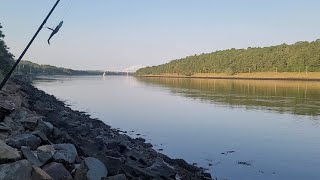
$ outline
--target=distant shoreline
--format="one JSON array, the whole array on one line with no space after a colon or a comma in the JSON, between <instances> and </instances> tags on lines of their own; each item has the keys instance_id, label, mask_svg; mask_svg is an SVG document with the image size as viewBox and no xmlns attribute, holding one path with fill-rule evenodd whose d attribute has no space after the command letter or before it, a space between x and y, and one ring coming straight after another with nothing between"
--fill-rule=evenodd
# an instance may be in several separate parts
<instances>
[{"instance_id":1,"label":"distant shoreline","mask_svg":"<svg viewBox=\"0 0 320 180\"><path fill-rule=\"evenodd\" d=\"M175 74L171 74L149 75L137 75L137 77L150 77L169 78L179 78L200 79L228 79L255 80L278 80L299 81L320 81L320 72L310 72L306 73L298 72L277 72L279 73L273 72L258 72L254 73L237 73L233 75L229 75L226 73L199 73L189 76Z\"/></svg>"}]
</instances>

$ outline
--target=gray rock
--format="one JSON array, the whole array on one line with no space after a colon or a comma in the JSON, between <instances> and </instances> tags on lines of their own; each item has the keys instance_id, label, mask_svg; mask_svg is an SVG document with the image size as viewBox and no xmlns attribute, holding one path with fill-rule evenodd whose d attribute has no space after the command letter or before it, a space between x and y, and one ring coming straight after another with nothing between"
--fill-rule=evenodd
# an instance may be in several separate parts
<instances>
[{"instance_id":1,"label":"gray rock","mask_svg":"<svg viewBox=\"0 0 320 180\"><path fill-rule=\"evenodd\" d=\"M4 123L6 127L8 127L13 130L16 129L17 129L15 122L13 121L11 117L7 117L4 119Z\"/></svg>"},{"instance_id":2,"label":"gray rock","mask_svg":"<svg viewBox=\"0 0 320 180\"><path fill-rule=\"evenodd\" d=\"M4 120L6 116L8 116L15 110L14 106L11 102L7 101L0 101L0 121L3 121Z\"/></svg>"},{"instance_id":3,"label":"gray rock","mask_svg":"<svg viewBox=\"0 0 320 180\"><path fill-rule=\"evenodd\" d=\"M168 164L163 160L161 158L157 158L155 163L151 166L147 168L147 172L148 171L153 174L154 174L159 177L174 178L176 175L175 169Z\"/></svg>"},{"instance_id":4,"label":"gray rock","mask_svg":"<svg viewBox=\"0 0 320 180\"><path fill-rule=\"evenodd\" d=\"M5 139L9 137L9 132L1 132L0 130L0 139Z\"/></svg>"},{"instance_id":5,"label":"gray rock","mask_svg":"<svg viewBox=\"0 0 320 180\"><path fill-rule=\"evenodd\" d=\"M106 150L105 154L108 156L114 157L117 158L124 158L124 157L119 151L112 149L110 150Z\"/></svg>"},{"instance_id":6,"label":"gray rock","mask_svg":"<svg viewBox=\"0 0 320 180\"><path fill-rule=\"evenodd\" d=\"M97 159L92 157L89 157L85 159L84 160L78 169L76 170L75 175L75 180L97 180L106 178L108 172L105 166L101 161Z\"/></svg>"},{"instance_id":7,"label":"gray rock","mask_svg":"<svg viewBox=\"0 0 320 180\"><path fill-rule=\"evenodd\" d=\"M45 134L43 132L39 131L36 131L32 132L32 134L40 138L41 140L47 144L52 144Z\"/></svg>"},{"instance_id":8,"label":"gray rock","mask_svg":"<svg viewBox=\"0 0 320 180\"><path fill-rule=\"evenodd\" d=\"M21 122L25 128L33 131L37 126L38 125L38 121L42 120L43 117L39 116L35 116L37 117L31 117L21 120Z\"/></svg>"},{"instance_id":9,"label":"gray rock","mask_svg":"<svg viewBox=\"0 0 320 180\"><path fill-rule=\"evenodd\" d=\"M41 142L40 138L37 137L31 134L21 134L7 140L7 144L11 146L19 149L23 146L25 146L29 147L33 150L37 149Z\"/></svg>"},{"instance_id":10,"label":"gray rock","mask_svg":"<svg viewBox=\"0 0 320 180\"><path fill-rule=\"evenodd\" d=\"M31 180L52 180L54 179L43 170L40 168L36 166L32 166Z\"/></svg>"},{"instance_id":11,"label":"gray rock","mask_svg":"<svg viewBox=\"0 0 320 180\"><path fill-rule=\"evenodd\" d=\"M3 180L31 180L31 175L32 167L30 162L26 160L22 160L10 164L6 164L0 165L0 179Z\"/></svg>"},{"instance_id":12,"label":"gray rock","mask_svg":"<svg viewBox=\"0 0 320 180\"><path fill-rule=\"evenodd\" d=\"M4 92L11 93L17 93L21 87L21 86L14 84L13 84L9 82L10 83L7 83L5 87L4 87L2 91Z\"/></svg>"},{"instance_id":13,"label":"gray rock","mask_svg":"<svg viewBox=\"0 0 320 180\"><path fill-rule=\"evenodd\" d=\"M174 179L176 175L176 173L173 167L172 167L161 159L162 158L157 158L155 162L150 167L146 167L137 161L131 160L133 159L128 158L125 165L123 169L127 176L131 178L137 177L141 177L143 179Z\"/></svg>"},{"instance_id":14,"label":"gray rock","mask_svg":"<svg viewBox=\"0 0 320 180\"><path fill-rule=\"evenodd\" d=\"M39 167L43 165L43 164L30 149L31 148L23 146L22 145L21 150L25 158L34 165Z\"/></svg>"},{"instance_id":15,"label":"gray rock","mask_svg":"<svg viewBox=\"0 0 320 180\"><path fill-rule=\"evenodd\" d=\"M16 109L20 108L22 104L22 100L20 96L16 94L17 95L12 95L12 94L6 97L6 101L10 102L15 109Z\"/></svg>"},{"instance_id":16,"label":"gray rock","mask_svg":"<svg viewBox=\"0 0 320 180\"><path fill-rule=\"evenodd\" d=\"M54 109L50 108L47 107L49 106L45 103L39 100L38 100L34 103L33 107L35 111L41 115L46 116L47 116L47 114L54 111Z\"/></svg>"},{"instance_id":17,"label":"gray rock","mask_svg":"<svg viewBox=\"0 0 320 180\"><path fill-rule=\"evenodd\" d=\"M143 179L152 179L156 177L156 175L151 173L150 172L146 170L144 166L139 166L139 164L138 163L131 160L128 160L124 166L122 168L127 177L129 177L129 179L136 177L141 177Z\"/></svg>"},{"instance_id":18,"label":"gray rock","mask_svg":"<svg viewBox=\"0 0 320 180\"><path fill-rule=\"evenodd\" d=\"M7 145L4 141L0 140L0 163L2 163L11 162L21 158L21 156L19 152L17 151L18 150Z\"/></svg>"},{"instance_id":19,"label":"gray rock","mask_svg":"<svg viewBox=\"0 0 320 180\"><path fill-rule=\"evenodd\" d=\"M42 132L47 136L48 136L48 137L52 135L53 129L54 127L51 123L43 121L39 121L37 127L36 126L35 130Z\"/></svg>"},{"instance_id":20,"label":"gray rock","mask_svg":"<svg viewBox=\"0 0 320 180\"><path fill-rule=\"evenodd\" d=\"M11 129L10 135L15 135L19 134L24 131L24 127L21 124L14 121L13 120L11 117L6 117L4 120L4 122L5 126Z\"/></svg>"},{"instance_id":21,"label":"gray rock","mask_svg":"<svg viewBox=\"0 0 320 180\"><path fill-rule=\"evenodd\" d=\"M61 137L62 135L63 137L64 132L63 132L59 129L55 127L53 129L52 136L53 134L53 138L57 139Z\"/></svg>"},{"instance_id":22,"label":"gray rock","mask_svg":"<svg viewBox=\"0 0 320 180\"><path fill-rule=\"evenodd\" d=\"M69 143L74 144L72 139L66 132L62 131L57 128L54 127L53 132L52 134L54 139L54 143L57 144Z\"/></svg>"},{"instance_id":23,"label":"gray rock","mask_svg":"<svg viewBox=\"0 0 320 180\"><path fill-rule=\"evenodd\" d=\"M21 121L27 118L28 113L27 110L23 109L16 109L11 115L12 118L18 121Z\"/></svg>"},{"instance_id":24,"label":"gray rock","mask_svg":"<svg viewBox=\"0 0 320 180\"><path fill-rule=\"evenodd\" d=\"M121 136L117 137L117 136L112 140L108 140L105 142L107 146L108 149L116 149L121 153L123 153L131 149L129 145L127 139L126 141L125 137Z\"/></svg>"},{"instance_id":25,"label":"gray rock","mask_svg":"<svg viewBox=\"0 0 320 180\"><path fill-rule=\"evenodd\" d=\"M127 180L126 176L124 174L120 174L118 175L107 177L107 179L105 180Z\"/></svg>"},{"instance_id":26,"label":"gray rock","mask_svg":"<svg viewBox=\"0 0 320 180\"><path fill-rule=\"evenodd\" d=\"M11 128L6 126L5 124L0 124L0 132L6 132L11 131Z\"/></svg>"},{"instance_id":27,"label":"gray rock","mask_svg":"<svg viewBox=\"0 0 320 180\"><path fill-rule=\"evenodd\" d=\"M44 145L46 146L42 146L38 147L37 152L37 156L40 161L44 164L45 164L52 159L54 154L55 154L56 151L52 145Z\"/></svg>"},{"instance_id":28,"label":"gray rock","mask_svg":"<svg viewBox=\"0 0 320 180\"><path fill-rule=\"evenodd\" d=\"M3 122L1 123L0 124L0 139L4 139L8 138L12 131L13 130L9 127L7 127Z\"/></svg>"},{"instance_id":29,"label":"gray rock","mask_svg":"<svg viewBox=\"0 0 320 180\"><path fill-rule=\"evenodd\" d=\"M77 157L78 156L77 151L74 145L72 144L55 144L53 146L56 151L54 155L53 154L53 159L58 162L64 163L68 163L70 164L74 163Z\"/></svg>"},{"instance_id":30,"label":"gray rock","mask_svg":"<svg viewBox=\"0 0 320 180\"><path fill-rule=\"evenodd\" d=\"M155 158L150 158L150 157L148 158L148 155L149 154L144 151L131 150L126 153L127 158L129 158L133 160L137 161L143 165L147 166L148 165L152 165L153 161L152 163L147 163L150 161L147 159L154 159Z\"/></svg>"},{"instance_id":31,"label":"gray rock","mask_svg":"<svg viewBox=\"0 0 320 180\"><path fill-rule=\"evenodd\" d=\"M72 180L72 176L71 175L64 166L60 163L53 162L43 167L43 170L49 175L54 179L52 180Z\"/></svg>"},{"instance_id":32,"label":"gray rock","mask_svg":"<svg viewBox=\"0 0 320 180\"><path fill-rule=\"evenodd\" d=\"M119 174L120 171L122 167L123 161L121 158L117 158L109 156L102 154L97 154L99 155L94 156L98 159L104 164L108 171L109 175L115 175Z\"/></svg>"}]
</instances>

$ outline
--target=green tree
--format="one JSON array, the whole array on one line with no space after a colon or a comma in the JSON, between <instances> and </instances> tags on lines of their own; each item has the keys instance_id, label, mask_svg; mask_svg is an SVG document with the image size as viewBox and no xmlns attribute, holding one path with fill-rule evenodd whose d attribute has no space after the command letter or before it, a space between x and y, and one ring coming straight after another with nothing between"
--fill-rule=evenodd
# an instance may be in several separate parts
<instances>
[{"instance_id":1,"label":"green tree","mask_svg":"<svg viewBox=\"0 0 320 180\"><path fill-rule=\"evenodd\" d=\"M9 49L5 43L4 40L5 35L3 33L1 29L2 29L2 27L0 23L0 76L7 72L8 72L11 67L13 63L13 55L7 50Z\"/></svg>"},{"instance_id":2,"label":"green tree","mask_svg":"<svg viewBox=\"0 0 320 180\"><path fill-rule=\"evenodd\" d=\"M190 56L180 59L174 60L168 63L162 65L143 68L137 71L136 75L146 75L151 74L156 75L164 73L175 73L185 75L191 75L197 73L214 73L225 72L240 73L249 72L295 72L304 71L307 67L309 72L320 72L320 39L312 42L298 42L292 45L283 44L275 46L260 48L261 47L255 48L250 47L246 49L232 49L205 54Z\"/></svg>"}]
</instances>

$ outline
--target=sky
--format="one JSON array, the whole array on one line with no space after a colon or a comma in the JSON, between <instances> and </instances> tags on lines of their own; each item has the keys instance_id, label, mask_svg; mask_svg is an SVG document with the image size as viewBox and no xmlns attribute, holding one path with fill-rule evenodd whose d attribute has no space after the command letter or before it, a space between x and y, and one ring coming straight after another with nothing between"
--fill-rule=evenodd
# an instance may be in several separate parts
<instances>
[{"instance_id":1,"label":"sky","mask_svg":"<svg viewBox=\"0 0 320 180\"><path fill-rule=\"evenodd\" d=\"M64 24L61 30L51 41L51 46L46 43L51 32L44 28L24 58L40 64L49 64L57 66L78 69L111 70L119 70L136 65L156 65L168 62L171 60L185 57L191 55L204 53L233 48L262 47L285 43L290 44L300 41L312 41L320 38L320 0L315 0L61 0L61 2L47 23L47 27L55 27L63 19ZM31 38L56 0L1 0L0 11L0 22L6 35L5 40L11 51L15 56L19 56L23 49Z\"/></svg>"}]
</instances>

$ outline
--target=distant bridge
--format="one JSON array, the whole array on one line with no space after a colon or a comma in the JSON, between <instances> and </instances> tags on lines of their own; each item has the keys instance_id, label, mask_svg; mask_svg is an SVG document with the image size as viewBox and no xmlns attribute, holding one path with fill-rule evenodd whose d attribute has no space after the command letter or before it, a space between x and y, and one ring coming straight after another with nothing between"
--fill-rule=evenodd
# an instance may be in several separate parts
<instances>
[{"instance_id":1,"label":"distant bridge","mask_svg":"<svg viewBox=\"0 0 320 180\"><path fill-rule=\"evenodd\" d=\"M104 70L105 73L109 72L114 73L124 73L128 75L131 74L135 73L135 72L141 68L143 68L147 66L139 65L135 65L124 69L108 70Z\"/></svg>"}]
</instances>

